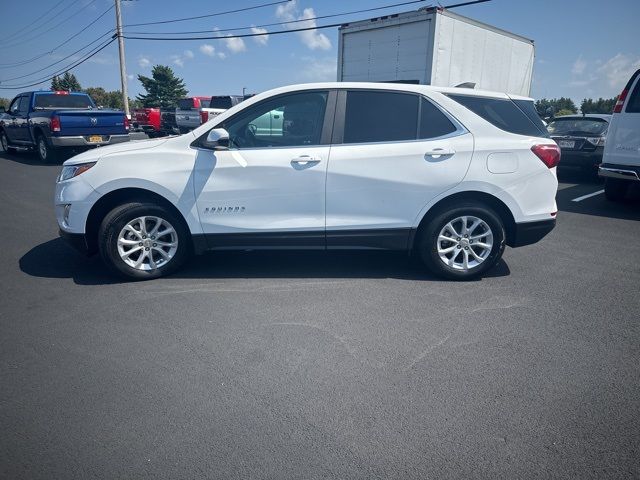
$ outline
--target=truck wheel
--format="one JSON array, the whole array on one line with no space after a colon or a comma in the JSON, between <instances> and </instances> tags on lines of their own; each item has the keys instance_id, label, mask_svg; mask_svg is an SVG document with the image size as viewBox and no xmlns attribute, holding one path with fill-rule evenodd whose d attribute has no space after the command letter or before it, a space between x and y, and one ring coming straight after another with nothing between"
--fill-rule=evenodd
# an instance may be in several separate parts
<instances>
[{"instance_id":1,"label":"truck wheel","mask_svg":"<svg viewBox=\"0 0 640 480\"><path fill-rule=\"evenodd\" d=\"M465 202L439 212L422 228L417 245L419 255L423 262L432 272L441 277L453 280L469 280L479 276L494 266L502 256L505 246L505 230L499 216L489 208L478 204Z\"/></svg>"},{"instance_id":2,"label":"truck wheel","mask_svg":"<svg viewBox=\"0 0 640 480\"><path fill-rule=\"evenodd\" d=\"M172 273L185 263L191 251L189 233L183 221L170 211L160 206L150 203L132 202L117 207L106 216L100 227L98 240L101 257L107 266L116 274L134 280L152 279Z\"/></svg>"},{"instance_id":3,"label":"truck wheel","mask_svg":"<svg viewBox=\"0 0 640 480\"><path fill-rule=\"evenodd\" d=\"M15 153L16 149L10 146L9 146L7 137L4 131L0 130L0 149L5 153Z\"/></svg>"},{"instance_id":4,"label":"truck wheel","mask_svg":"<svg viewBox=\"0 0 640 480\"><path fill-rule=\"evenodd\" d=\"M629 186L628 182L620 179L606 178L605 181L605 197L611 201L620 202L624 200Z\"/></svg>"},{"instance_id":5,"label":"truck wheel","mask_svg":"<svg viewBox=\"0 0 640 480\"><path fill-rule=\"evenodd\" d=\"M42 163L49 163L54 162L57 158L57 152L50 146L48 144L45 137L41 134L37 136L36 143L36 149L38 157Z\"/></svg>"}]
</instances>

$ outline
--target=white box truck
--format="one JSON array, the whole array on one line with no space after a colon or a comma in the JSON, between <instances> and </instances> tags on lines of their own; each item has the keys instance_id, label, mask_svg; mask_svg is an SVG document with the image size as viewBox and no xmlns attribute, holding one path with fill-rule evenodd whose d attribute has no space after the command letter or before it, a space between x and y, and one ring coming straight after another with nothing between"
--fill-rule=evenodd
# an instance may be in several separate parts
<instances>
[{"instance_id":1,"label":"white box truck","mask_svg":"<svg viewBox=\"0 0 640 480\"><path fill-rule=\"evenodd\" d=\"M338 64L338 81L358 81L414 83L441 86L455 86L466 83L475 83L475 88L529 96L534 62L534 41L437 7L432 7L410 12L379 17L342 25L339 29Z\"/></svg>"}]
</instances>

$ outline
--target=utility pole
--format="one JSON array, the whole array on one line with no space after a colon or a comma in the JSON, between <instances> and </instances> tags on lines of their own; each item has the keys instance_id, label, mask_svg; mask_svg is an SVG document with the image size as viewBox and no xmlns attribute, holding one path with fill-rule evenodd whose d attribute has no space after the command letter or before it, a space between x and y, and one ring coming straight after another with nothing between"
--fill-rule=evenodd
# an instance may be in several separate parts
<instances>
[{"instance_id":1,"label":"utility pole","mask_svg":"<svg viewBox=\"0 0 640 480\"><path fill-rule=\"evenodd\" d=\"M115 0L116 24L116 34L118 39L121 85L125 115L130 119L131 117L129 107L128 97L127 78L125 62L124 40L122 34L121 5L121 0Z\"/></svg>"}]
</instances>

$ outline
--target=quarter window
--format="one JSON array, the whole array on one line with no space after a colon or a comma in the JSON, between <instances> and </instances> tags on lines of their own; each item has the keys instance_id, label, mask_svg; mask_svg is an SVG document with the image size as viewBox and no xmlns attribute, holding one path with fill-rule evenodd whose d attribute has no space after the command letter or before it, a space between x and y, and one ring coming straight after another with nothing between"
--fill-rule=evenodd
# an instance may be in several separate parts
<instances>
[{"instance_id":1,"label":"quarter window","mask_svg":"<svg viewBox=\"0 0 640 480\"><path fill-rule=\"evenodd\" d=\"M429 101L423 98L421 100L419 139L426 139L435 138L450 134L457 130L456 126L449 120L445 114Z\"/></svg>"},{"instance_id":2,"label":"quarter window","mask_svg":"<svg viewBox=\"0 0 640 480\"><path fill-rule=\"evenodd\" d=\"M253 106L240 112L225 122L221 126L228 131L232 148L241 148L239 149L316 145L320 143L328 92L319 92L315 91L284 95Z\"/></svg>"},{"instance_id":3,"label":"quarter window","mask_svg":"<svg viewBox=\"0 0 640 480\"><path fill-rule=\"evenodd\" d=\"M359 143L392 141L415 140L417 136L419 99L417 95L383 91L354 90L347 93L344 134L343 143Z\"/></svg>"},{"instance_id":4,"label":"quarter window","mask_svg":"<svg viewBox=\"0 0 640 480\"><path fill-rule=\"evenodd\" d=\"M632 92L625 110L628 113L640 113L640 80L638 80L635 87L633 92Z\"/></svg>"}]
</instances>

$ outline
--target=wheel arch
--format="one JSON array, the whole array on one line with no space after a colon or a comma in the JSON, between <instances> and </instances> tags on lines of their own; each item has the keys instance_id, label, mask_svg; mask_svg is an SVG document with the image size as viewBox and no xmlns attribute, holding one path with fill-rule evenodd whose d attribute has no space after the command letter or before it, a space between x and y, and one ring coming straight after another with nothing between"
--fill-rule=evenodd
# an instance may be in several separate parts
<instances>
[{"instance_id":1,"label":"wheel arch","mask_svg":"<svg viewBox=\"0 0 640 480\"><path fill-rule=\"evenodd\" d=\"M412 252L424 227L433 215L447 208L455 205L464 201L473 201L487 206L493 210L498 214L504 225L507 245L511 245L515 241L516 224L514 216L508 206L500 199L492 194L480 191L461 191L442 198L427 209L423 215L417 227L413 230L413 234L410 239L409 248Z\"/></svg>"},{"instance_id":2,"label":"wheel arch","mask_svg":"<svg viewBox=\"0 0 640 480\"><path fill-rule=\"evenodd\" d=\"M113 190L100 197L94 204L88 214L85 226L85 238L89 255L98 252L98 231L103 220L108 213L119 205L136 201L141 202L150 202L161 206L172 212L183 224L184 229L191 234L191 230L185 217L181 211L169 200L165 197L155 192L143 188L135 187L127 187ZM199 245L194 244L193 237L194 236L190 235L194 250L197 252L202 250Z\"/></svg>"}]
</instances>

